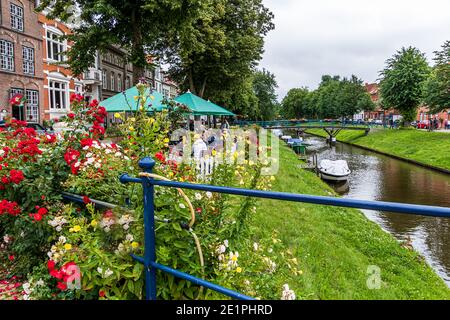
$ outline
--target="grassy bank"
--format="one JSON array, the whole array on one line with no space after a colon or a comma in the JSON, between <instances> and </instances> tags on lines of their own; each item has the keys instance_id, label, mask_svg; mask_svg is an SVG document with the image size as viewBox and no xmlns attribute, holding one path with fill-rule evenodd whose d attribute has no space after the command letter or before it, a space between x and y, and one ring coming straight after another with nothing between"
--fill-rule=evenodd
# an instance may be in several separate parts
<instances>
[{"instance_id":1,"label":"grassy bank","mask_svg":"<svg viewBox=\"0 0 450 320\"><path fill-rule=\"evenodd\" d=\"M370 132L366 137L363 132L346 130L341 131L336 138L340 141L348 142L396 156L419 162L423 164L445 169L450 171L450 133L430 132L415 130L391 130L375 129ZM314 129L308 131L325 137L327 135L322 129Z\"/></svg>"},{"instance_id":2,"label":"grassy bank","mask_svg":"<svg viewBox=\"0 0 450 320\"><path fill-rule=\"evenodd\" d=\"M293 275L288 272L278 279L272 279L280 284L287 283L297 293L297 298L310 299L409 299L450 298L450 291L445 284L422 259L417 253L403 247L391 236L383 231L376 224L369 221L357 210L271 200L260 200L258 204L258 209L252 223L252 234L255 241L269 237L276 229L280 239L294 254L303 273L299 275ZM332 190L312 173L302 170L297 166L301 163L290 149L282 145L280 152L280 168L273 185L273 190L279 191L320 195L333 195ZM367 286L368 275L367 270L370 265L377 265L381 271L382 287L378 290L370 290Z\"/></svg>"}]
</instances>

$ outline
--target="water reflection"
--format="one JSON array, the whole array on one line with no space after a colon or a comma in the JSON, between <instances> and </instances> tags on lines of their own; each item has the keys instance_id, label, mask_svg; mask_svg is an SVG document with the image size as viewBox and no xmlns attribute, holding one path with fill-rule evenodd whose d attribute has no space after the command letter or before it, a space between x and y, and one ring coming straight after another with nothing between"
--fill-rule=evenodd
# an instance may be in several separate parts
<instances>
[{"instance_id":1,"label":"water reflection","mask_svg":"<svg viewBox=\"0 0 450 320\"><path fill-rule=\"evenodd\" d=\"M335 146L330 148L323 139L309 136L306 141L314 145L307 149L318 152L319 159L343 159L347 161L352 172L350 177L348 190L335 189L345 197L360 199L399 202L450 207L450 176L355 147L339 143ZM450 286L450 219L398 214L363 210L367 217L401 240L409 239L416 250L422 254L428 262Z\"/></svg>"}]
</instances>

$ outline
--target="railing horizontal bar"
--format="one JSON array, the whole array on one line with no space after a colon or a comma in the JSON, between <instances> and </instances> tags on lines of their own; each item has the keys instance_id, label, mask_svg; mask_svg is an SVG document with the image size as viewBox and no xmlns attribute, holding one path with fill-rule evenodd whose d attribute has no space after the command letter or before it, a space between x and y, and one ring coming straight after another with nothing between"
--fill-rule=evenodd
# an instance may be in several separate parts
<instances>
[{"instance_id":1,"label":"railing horizontal bar","mask_svg":"<svg viewBox=\"0 0 450 320\"><path fill-rule=\"evenodd\" d=\"M163 265L154 262L150 262L150 266L151 266L164 272L172 275L179 278L189 281L193 283L215 291L223 294L232 298L240 300L255 300L254 298L250 297L229 289L223 287L193 276L183 272L181 272Z\"/></svg>"},{"instance_id":2,"label":"railing horizontal bar","mask_svg":"<svg viewBox=\"0 0 450 320\"><path fill-rule=\"evenodd\" d=\"M82 196L66 192L61 192L61 194L63 197L65 199L73 202L84 203L83 198ZM99 200L91 199L92 198L88 199L93 203L101 207L112 209L113 209L119 206L114 204L113 204Z\"/></svg>"},{"instance_id":3,"label":"railing horizontal bar","mask_svg":"<svg viewBox=\"0 0 450 320\"><path fill-rule=\"evenodd\" d=\"M176 188L181 188L201 191L205 191L237 195L297 202L344 207L391 212L429 216L440 217L450 217L450 208L446 207L441 207L409 204L389 202L360 200L308 195L256 190L206 185L171 181L165 181L149 179L151 183L155 185Z\"/></svg>"}]
</instances>

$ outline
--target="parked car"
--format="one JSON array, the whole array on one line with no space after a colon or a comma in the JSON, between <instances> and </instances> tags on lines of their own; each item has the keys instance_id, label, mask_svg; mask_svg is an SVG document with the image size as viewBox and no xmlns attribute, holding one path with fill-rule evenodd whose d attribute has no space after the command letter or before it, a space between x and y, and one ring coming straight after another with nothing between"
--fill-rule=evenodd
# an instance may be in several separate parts
<instances>
[{"instance_id":1,"label":"parked car","mask_svg":"<svg viewBox=\"0 0 450 320\"><path fill-rule=\"evenodd\" d=\"M419 129L428 129L429 127L429 121L427 120L423 120L425 121L421 121L417 123L416 128Z\"/></svg>"}]
</instances>

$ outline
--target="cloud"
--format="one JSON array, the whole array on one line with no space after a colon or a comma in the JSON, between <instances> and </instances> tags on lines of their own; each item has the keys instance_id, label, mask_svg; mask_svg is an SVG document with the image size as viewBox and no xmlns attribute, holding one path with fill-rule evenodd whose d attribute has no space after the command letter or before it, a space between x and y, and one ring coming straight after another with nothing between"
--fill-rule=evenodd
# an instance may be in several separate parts
<instances>
[{"instance_id":1,"label":"cloud","mask_svg":"<svg viewBox=\"0 0 450 320\"><path fill-rule=\"evenodd\" d=\"M425 1L421 0L380 0L371 2L358 0L264 0L265 5L275 14L276 29L267 35L264 58L259 65L276 74L279 87L278 92L280 101L290 88L306 86L312 89L316 88L323 74L347 76L355 74L367 82L377 81L379 71L384 67L384 62L403 46L415 46L425 53L431 64L434 51L439 50L445 40L450 40L450 1L446 0Z\"/></svg>"}]
</instances>

